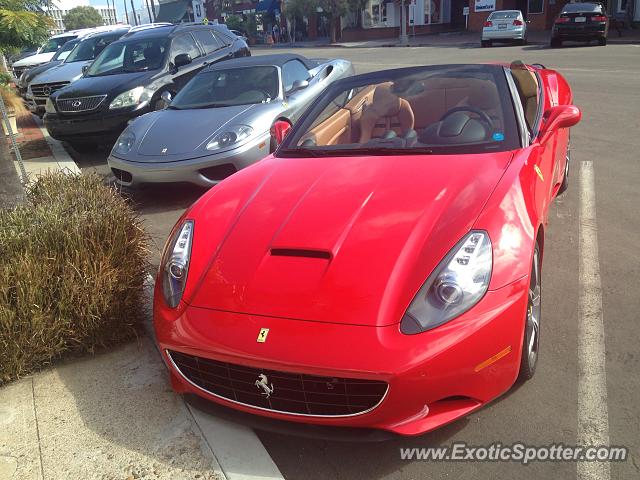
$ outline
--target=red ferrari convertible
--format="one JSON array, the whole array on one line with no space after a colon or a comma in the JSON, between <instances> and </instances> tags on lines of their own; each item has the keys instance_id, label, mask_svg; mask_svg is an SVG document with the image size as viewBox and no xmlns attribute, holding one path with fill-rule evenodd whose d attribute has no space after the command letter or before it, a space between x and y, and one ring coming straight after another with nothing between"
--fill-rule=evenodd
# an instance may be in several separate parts
<instances>
[{"instance_id":1,"label":"red ferrari convertible","mask_svg":"<svg viewBox=\"0 0 640 480\"><path fill-rule=\"evenodd\" d=\"M509 389L517 381L532 378L538 361L541 305L541 271L550 202L569 185L569 128L581 119L581 111L572 104L572 92L563 75L539 65L528 66L518 62L508 65L442 65L389 70L351 77L332 84L308 109L289 133L281 124L271 129L281 142L276 153L216 185L186 211L170 234L155 287L154 320L158 343L176 391L193 393L223 405L263 416L311 424L376 428L404 435L421 434L474 411Z\"/></svg>"}]
</instances>

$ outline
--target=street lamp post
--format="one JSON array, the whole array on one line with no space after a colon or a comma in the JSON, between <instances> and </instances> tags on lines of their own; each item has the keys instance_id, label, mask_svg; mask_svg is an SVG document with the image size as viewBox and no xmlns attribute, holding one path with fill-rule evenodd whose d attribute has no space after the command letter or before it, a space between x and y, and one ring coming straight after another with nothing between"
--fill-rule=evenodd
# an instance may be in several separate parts
<instances>
[{"instance_id":1,"label":"street lamp post","mask_svg":"<svg viewBox=\"0 0 640 480\"><path fill-rule=\"evenodd\" d=\"M408 39L406 23L406 17L405 0L401 0L401 24L399 40L399 45L408 45L409 42Z\"/></svg>"}]
</instances>

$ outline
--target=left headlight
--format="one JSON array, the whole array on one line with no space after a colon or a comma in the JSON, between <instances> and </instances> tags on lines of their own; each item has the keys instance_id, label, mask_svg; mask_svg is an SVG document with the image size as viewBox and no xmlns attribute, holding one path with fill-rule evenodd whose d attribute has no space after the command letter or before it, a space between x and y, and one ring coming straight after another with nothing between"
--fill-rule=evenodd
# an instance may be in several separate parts
<instances>
[{"instance_id":1,"label":"left headlight","mask_svg":"<svg viewBox=\"0 0 640 480\"><path fill-rule=\"evenodd\" d=\"M50 97L48 98L47 98L45 106L45 112L48 113L56 113L56 111L55 106L53 101Z\"/></svg>"},{"instance_id":2,"label":"left headlight","mask_svg":"<svg viewBox=\"0 0 640 480\"><path fill-rule=\"evenodd\" d=\"M146 103L151 99L153 92L142 86L140 86L120 94L113 100L109 106L109 109L116 109L134 106L139 106Z\"/></svg>"},{"instance_id":3,"label":"left headlight","mask_svg":"<svg viewBox=\"0 0 640 480\"><path fill-rule=\"evenodd\" d=\"M429 330L445 323L457 317L478 303L488 289L492 270L492 246L487 232L476 230L469 233L449 252L432 273L420 289L407 310L401 321L401 332L407 334L416 334Z\"/></svg>"},{"instance_id":4,"label":"left headlight","mask_svg":"<svg viewBox=\"0 0 640 480\"><path fill-rule=\"evenodd\" d=\"M126 154L130 152L134 145L136 140L135 134L131 131L127 129L119 136L113 148L114 153Z\"/></svg>"},{"instance_id":5,"label":"left headlight","mask_svg":"<svg viewBox=\"0 0 640 480\"><path fill-rule=\"evenodd\" d=\"M233 146L240 143L245 140L251 135L253 131L252 127L245 125L238 125L230 127L226 127L224 132L216 135L206 146L207 150L217 150Z\"/></svg>"},{"instance_id":6,"label":"left headlight","mask_svg":"<svg viewBox=\"0 0 640 480\"><path fill-rule=\"evenodd\" d=\"M161 270L162 290L165 301L169 307L173 308L177 307L181 299L185 289L189 265L194 228L194 220L185 220L176 232L165 250L161 264Z\"/></svg>"}]
</instances>

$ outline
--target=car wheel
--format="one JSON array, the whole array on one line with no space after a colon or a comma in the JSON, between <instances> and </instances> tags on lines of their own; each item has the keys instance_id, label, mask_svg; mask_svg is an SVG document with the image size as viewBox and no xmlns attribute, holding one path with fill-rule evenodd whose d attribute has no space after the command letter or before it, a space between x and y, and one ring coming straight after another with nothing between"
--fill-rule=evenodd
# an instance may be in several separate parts
<instances>
[{"instance_id":1,"label":"car wheel","mask_svg":"<svg viewBox=\"0 0 640 480\"><path fill-rule=\"evenodd\" d=\"M490 47L492 44L493 43L489 40L481 40L481 47L486 48L486 47Z\"/></svg>"},{"instance_id":2,"label":"car wheel","mask_svg":"<svg viewBox=\"0 0 640 480\"><path fill-rule=\"evenodd\" d=\"M535 372L538 360L540 329L541 305L541 262L538 244L536 242L531 271L524 331L522 349L520 368L518 378L521 383L532 378Z\"/></svg>"},{"instance_id":3,"label":"car wheel","mask_svg":"<svg viewBox=\"0 0 640 480\"><path fill-rule=\"evenodd\" d=\"M527 39L525 38L521 40L520 41L520 45L524 46L527 45Z\"/></svg>"},{"instance_id":4,"label":"car wheel","mask_svg":"<svg viewBox=\"0 0 640 480\"><path fill-rule=\"evenodd\" d=\"M571 154L569 146L567 149L566 158L566 162L564 172L563 180L561 185L558 191L558 195L562 194L563 193L568 189L569 183L570 160Z\"/></svg>"},{"instance_id":5,"label":"car wheel","mask_svg":"<svg viewBox=\"0 0 640 480\"><path fill-rule=\"evenodd\" d=\"M607 39L604 37L602 37L598 39L598 44L601 46L606 46L607 44Z\"/></svg>"},{"instance_id":6,"label":"car wheel","mask_svg":"<svg viewBox=\"0 0 640 480\"><path fill-rule=\"evenodd\" d=\"M562 40L556 38L552 38L550 42L550 47L553 48L558 48L562 46Z\"/></svg>"}]
</instances>

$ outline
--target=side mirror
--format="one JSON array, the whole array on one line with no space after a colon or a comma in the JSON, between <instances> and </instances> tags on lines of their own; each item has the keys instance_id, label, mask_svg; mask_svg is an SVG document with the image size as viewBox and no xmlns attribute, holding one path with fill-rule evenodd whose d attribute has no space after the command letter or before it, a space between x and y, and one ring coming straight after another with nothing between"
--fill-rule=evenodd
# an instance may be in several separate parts
<instances>
[{"instance_id":1,"label":"side mirror","mask_svg":"<svg viewBox=\"0 0 640 480\"><path fill-rule=\"evenodd\" d=\"M186 65L190 64L192 61L192 59L190 55L186 53L181 53L183 54L178 54L174 59L174 64L176 68L179 68Z\"/></svg>"},{"instance_id":2,"label":"side mirror","mask_svg":"<svg viewBox=\"0 0 640 480\"><path fill-rule=\"evenodd\" d=\"M541 142L545 142L551 134L562 128L568 128L577 124L581 119L581 112L579 108L573 105L557 105L546 110L543 116L542 126L539 135Z\"/></svg>"},{"instance_id":3,"label":"side mirror","mask_svg":"<svg viewBox=\"0 0 640 480\"><path fill-rule=\"evenodd\" d=\"M163 108L167 108L171 103L172 99L172 94L168 91L163 91L160 97L163 103Z\"/></svg>"},{"instance_id":4,"label":"side mirror","mask_svg":"<svg viewBox=\"0 0 640 480\"><path fill-rule=\"evenodd\" d=\"M308 87L309 83L307 80L298 80L294 81L291 87L286 93L290 94L296 91L304 89Z\"/></svg>"},{"instance_id":5,"label":"side mirror","mask_svg":"<svg viewBox=\"0 0 640 480\"><path fill-rule=\"evenodd\" d=\"M90 65L86 65L82 66L82 73L83 75L86 74L87 70L88 70Z\"/></svg>"}]
</instances>

